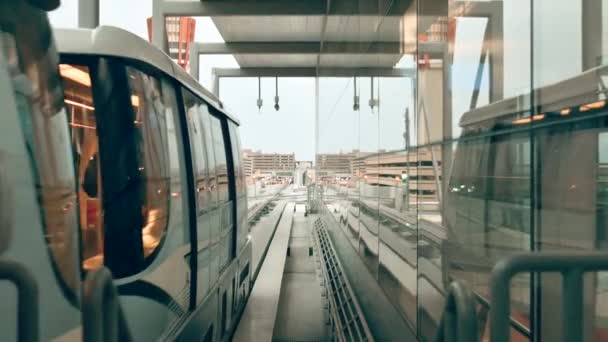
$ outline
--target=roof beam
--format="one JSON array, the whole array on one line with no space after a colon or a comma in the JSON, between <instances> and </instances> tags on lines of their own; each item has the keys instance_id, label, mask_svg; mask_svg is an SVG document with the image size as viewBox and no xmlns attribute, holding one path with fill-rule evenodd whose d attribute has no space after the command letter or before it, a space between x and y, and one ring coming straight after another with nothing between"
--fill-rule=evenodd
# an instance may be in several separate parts
<instances>
[{"instance_id":1,"label":"roof beam","mask_svg":"<svg viewBox=\"0 0 608 342\"><path fill-rule=\"evenodd\" d=\"M227 43L195 43L198 54L206 55L211 54L217 55L226 54L319 54L319 42L229 42ZM325 42L322 53L337 54L401 54L401 44L389 42Z\"/></svg>"},{"instance_id":2,"label":"roof beam","mask_svg":"<svg viewBox=\"0 0 608 342\"><path fill-rule=\"evenodd\" d=\"M214 68L213 72L216 77L224 78L229 77L321 77L355 77L415 77L415 69L397 68L347 68L325 67L320 67L317 74L317 67L291 68L280 68Z\"/></svg>"},{"instance_id":3,"label":"roof beam","mask_svg":"<svg viewBox=\"0 0 608 342\"><path fill-rule=\"evenodd\" d=\"M233 0L220 1L162 0L162 11L167 16L252 16L261 15L268 16L277 15L322 16L326 14L327 0L269 0L265 1ZM402 15L404 11L411 2L410 0L395 0L389 12L378 4L377 0L369 0L354 2L350 0L337 1L337 6L332 6L332 10L328 15Z\"/></svg>"}]
</instances>

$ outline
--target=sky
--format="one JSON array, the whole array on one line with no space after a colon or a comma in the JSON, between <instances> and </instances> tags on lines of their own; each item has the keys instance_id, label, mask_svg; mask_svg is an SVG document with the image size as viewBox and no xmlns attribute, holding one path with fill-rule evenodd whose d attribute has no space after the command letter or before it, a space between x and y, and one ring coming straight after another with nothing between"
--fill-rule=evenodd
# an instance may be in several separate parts
<instances>
[{"instance_id":1,"label":"sky","mask_svg":"<svg viewBox=\"0 0 608 342\"><path fill-rule=\"evenodd\" d=\"M533 7L531 0L504 0L503 5L504 96L508 97L530 92L532 79L536 87L550 84L580 73L582 60L581 45L581 0L534 0ZM375 79L375 93L379 95L380 106L371 111L367 104L370 97L370 78L358 79L357 90L362 108L358 113L352 110L354 92L352 79L338 78L321 78L319 84L319 140L317 145L320 153L346 152L356 149L364 151L403 149L404 115L407 108L414 115L414 91L411 79ZM315 83L313 78L291 78L279 79L280 112L273 109L275 92L274 78L263 78L261 92L264 105L259 111L256 105L258 87L256 78L222 79L220 86L220 98L241 122L241 135L244 147L267 152L295 152L297 160L313 160L315 151ZM469 109L487 19L458 18L453 65L451 69L452 113L453 132L457 136L459 132L458 122L461 115ZM100 24L121 27L147 39L146 19L152 15L152 0L100 0ZM200 82L211 89L211 68L216 67L239 67L233 56L200 56ZM77 0L62 0L61 7L50 14L51 23L57 27L77 27ZM201 42L224 42L210 18L197 18L195 40ZM485 65L478 106L488 103L488 67ZM603 37L608 37L608 11L603 12ZM405 64L413 66L413 58L405 56ZM608 42L604 46L604 56L608 56ZM530 20L531 6L536 15ZM530 27L531 21L534 29L532 38ZM532 51L534 62L530 64ZM608 0L602 0L606 7Z\"/></svg>"}]
</instances>

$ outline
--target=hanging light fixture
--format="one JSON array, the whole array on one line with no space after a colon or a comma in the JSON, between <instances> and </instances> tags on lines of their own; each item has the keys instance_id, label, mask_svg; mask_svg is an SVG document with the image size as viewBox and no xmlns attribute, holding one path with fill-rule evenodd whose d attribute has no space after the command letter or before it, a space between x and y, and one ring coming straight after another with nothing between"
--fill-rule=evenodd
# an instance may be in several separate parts
<instances>
[{"instance_id":1,"label":"hanging light fixture","mask_svg":"<svg viewBox=\"0 0 608 342\"><path fill-rule=\"evenodd\" d=\"M258 96L257 103L258 111L260 111L263 104L263 101L261 97L261 79L262 78L258 77Z\"/></svg>"},{"instance_id":2,"label":"hanging light fixture","mask_svg":"<svg viewBox=\"0 0 608 342\"><path fill-rule=\"evenodd\" d=\"M374 77L371 77L371 96L369 101L369 105L372 110L374 109L374 108L378 103L376 99L374 97Z\"/></svg>"},{"instance_id":3,"label":"hanging light fixture","mask_svg":"<svg viewBox=\"0 0 608 342\"><path fill-rule=\"evenodd\" d=\"M280 108L279 103L278 86L278 76L275 76L275 103L274 107L276 111L279 111Z\"/></svg>"},{"instance_id":4,"label":"hanging light fixture","mask_svg":"<svg viewBox=\"0 0 608 342\"><path fill-rule=\"evenodd\" d=\"M358 111L360 107L359 101L359 97L357 94L357 79L358 78L354 77L354 90L353 105L353 109L354 111Z\"/></svg>"}]
</instances>

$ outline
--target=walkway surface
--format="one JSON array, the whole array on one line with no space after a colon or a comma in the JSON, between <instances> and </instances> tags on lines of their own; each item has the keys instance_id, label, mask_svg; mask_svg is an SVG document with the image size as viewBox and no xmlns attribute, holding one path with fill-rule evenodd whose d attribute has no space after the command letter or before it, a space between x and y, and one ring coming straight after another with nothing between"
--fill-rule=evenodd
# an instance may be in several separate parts
<instances>
[{"instance_id":1,"label":"walkway surface","mask_svg":"<svg viewBox=\"0 0 608 342\"><path fill-rule=\"evenodd\" d=\"M288 255L284 270L280 301L274 331L273 341L322 341L327 340L327 329L325 322L327 317L324 313L320 280L317 275L314 256L308 252L312 246L311 233L311 225L308 218L304 216L305 206L302 204L298 204L294 216Z\"/></svg>"},{"instance_id":2,"label":"walkway surface","mask_svg":"<svg viewBox=\"0 0 608 342\"><path fill-rule=\"evenodd\" d=\"M271 341L279 304L279 299L286 259L286 251L289 243L295 203L288 203L285 207L284 211L268 250L266 257L264 260L258 276L234 336L233 341L238 342L261 341Z\"/></svg>"}]
</instances>

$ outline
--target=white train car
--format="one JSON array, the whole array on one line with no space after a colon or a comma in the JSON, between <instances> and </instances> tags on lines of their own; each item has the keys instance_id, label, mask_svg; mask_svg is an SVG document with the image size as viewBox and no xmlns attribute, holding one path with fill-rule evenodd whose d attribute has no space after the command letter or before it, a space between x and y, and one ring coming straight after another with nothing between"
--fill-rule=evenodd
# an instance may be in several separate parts
<instances>
[{"instance_id":1,"label":"white train car","mask_svg":"<svg viewBox=\"0 0 608 342\"><path fill-rule=\"evenodd\" d=\"M163 53L139 37L118 28L102 26L94 30L69 29L55 31L60 57L60 71L63 79L75 174L81 239L82 271L86 273L103 265L112 271L129 329L135 340L143 341L175 339L217 341L227 338L242 309L250 287L251 246L247 238L247 199L238 132L238 121L224 109L221 102Z\"/></svg>"}]
</instances>

